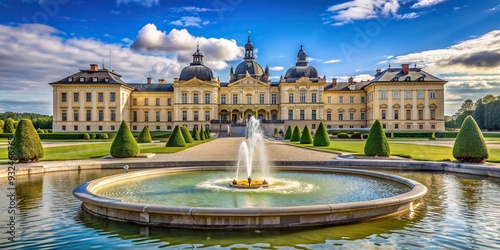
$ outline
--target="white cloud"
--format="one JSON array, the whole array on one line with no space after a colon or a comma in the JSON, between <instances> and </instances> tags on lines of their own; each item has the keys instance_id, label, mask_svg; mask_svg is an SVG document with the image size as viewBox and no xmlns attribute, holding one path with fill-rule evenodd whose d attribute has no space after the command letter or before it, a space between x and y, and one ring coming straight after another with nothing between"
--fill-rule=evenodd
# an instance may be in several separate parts
<instances>
[{"instance_id":1,"label":"white cloud","mask_svg":"<svg viewBox=\"0 0 500 250\"><path fill-rule=\"evenodd\" d=\"M358 20L363 20L376 18L381 16L386 17L395 16L400 6L397 0L352 0L347 2L330 6L326 11L332 13L329 19L334 21L332 25L336 26L340 26ZM324 22L328 24L328 21Z\"/></svg>"},{"instance_id":2,"label":"white cloud","mask_svg":"<svg viewBox=\"0 0 500 250\"><path fill-rule=\"evenodd\" d=\"M116 10L111 10L111 13L115 15L117 15L121 14L121 12Z\"/></svg>"},{"instance_id":3,"label":"white cloud","mask_svg":"<svg viewBox=\"0 0 500 250\"><path fill-rule=\"evenodd\" d=\"M390 59L394 57L393 55L390 55L385 57L386 59Z\"/></svg>"},{"instance_id":4,"label":"white cloud","mask_svg":"<svg viewBox=\"0 0 500 250\"><path fill-rule=\"evenodd\" d=\"M418 18L420 15L418 13L412 12L411 13L407 13L400 15L402 14L396 14L395 17L397 19L411 19Z\"/></svg>"},{"instance_id":5,"label":"white cloud","mask_svg":"<svg viewBox=\"0 0 500 250\"><path fill-rule=\"evenodd\" d=\"M200 25L206 25L210 23L210 22L202 20L200 17L192 16L184 16L179 19L174 21L172 21L169 23L177 26L188 27L196 27L201 28L202 26Z\"/></svg>"},{"instance_id":6,"label":"white cloud","mask_svg":"<svg viewBox=\"0 0 500 250\"><path fill-rule=\"evenodd\" d=\"M331 59L333 60L329 60L322 63L327 64L331 64L336 63L342 61L338 59Z\"/></svg>"},{"instance_id":7,"label":"white cloud","mask_svg":"<svg viewBox=\"0 0 500 250\"><path fill-rule=\"evenodd\" d=\"M152 7L155 5L159 5L159 0L116 0L117 5L126 4L132 3L141 5L147 7Z\"/></svg>"},{"instance_id":8,"label":"white cloud","mask_svg":"<svg viewBox=\"0 0 500 250\"><path fill-rule=\"evenodd\" d=\"M447 0L418 0L418 2L412 5L411 8L421 8L433 6L443 2Z\"/></svg>"},{"instance_id":9,"label":"white cloud","mask_svg":"<svg viewBox=\"0 0 500 250\"><path fill-rule=\"evenodd\" d=\"M200 7L190 6L186 6L182 7L175 7L171 8L171 11L174 12L189 12L196 13L211 12L215 12L224 11L226 10L222 8L220 9L213 9Z\"/></svg>"},{"instance_id":10,"label":"white cloud","mask_svg":"<svg viewBox=\"0 0 500 250\"><path fill-rule=\"evenodd\" d=\"M307 57L306 59L308 62L319 61L323 61L323 60L316 58L311 57Z\"/></svg>"},{"instance_id":11,"label":"white cloud","mask_svg":"<svg viewBox=\"0 0 500 250\"><path fill-rule=\"evenodd\" d=\"M343 75L339 76L334 76L334 78L336 78L338 82L347 82L350 77L353 77L353 80L357 82L365 81L370 80L372 80L374 77L372 75L366 74L358 74L360 75L350 76Z\"/></svg>"},{"instance_id":12,"label":"white cloud","mask_svg":"<svg viewBox=\"0 0 500 250\"><path fill-rule=\"evenodd\" d=\"M272 66L274 67L270 67L269 70L272 71L279 71L284 70L284 67L282 66Z\"/></svg>"}]
</instances>

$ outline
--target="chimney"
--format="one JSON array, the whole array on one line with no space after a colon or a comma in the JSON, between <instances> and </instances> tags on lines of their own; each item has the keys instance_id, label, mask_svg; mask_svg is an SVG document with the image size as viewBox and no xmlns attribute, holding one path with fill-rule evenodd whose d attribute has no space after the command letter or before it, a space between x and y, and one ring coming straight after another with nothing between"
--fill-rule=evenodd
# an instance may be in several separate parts
<instances>
[{"instance_id":1,"label":"chimney","mask_svg":"<svg viewBox=\"0 0 500 250\"><path fill-rule=\"evenodd\" d=\"M408 74L409 70L409 64L402 64L402 70L403 74L406 74L404 75Z\"/></svg>"},{"instance_id":2,"label":"chimney","mask_svg":"<svg viewBox=\"0 0 500 250\"><path fill-rule=\"evenodd\" d=\"M151 84L152 82L152 78L151 77L147 77L147 84Z\"/></svg>"},{"instance_id":3,"label":"chimney","mask_svg":"<svg viewBox=\"0 0 500 250\"><path fill-rule=\"evenodd\" d=\"M98 71L98 65L96 64L90 64L90 71Z\"/></svg>"},{"instance_id":4,"label":"chimney","mask_svg":"<svg viewBox=\"0 0 500 250\"><path fill-rule=\"evenodd\" d=\"M332 78L332 85L335 86L337 85L337 79L336 78Z\"/></svg>"},{"instance_id":5,"label":"chimney","mask_svg":"<svg viewBox=\"0 0 500 250\"><path fill-rule=\"evenodd\" d=\"M354 77L350 77L348 80L348 83L354 83L353 78Z\"/></svg>"},{"instance_id":6,"label":"chimney","mask_svg":"<svg viewBox=\"0 0 500 250\"><path fill-rule=\"evenodd\" d=\"M158 84L166 84L166 83L165 79L158 79Z\"/></svg>"},{"instance_id":7,"label":"chimney","mask_svg":"<svg viewBox=\"0 0 500 250\"><path fill-rule=\"evenodd\" d=\"M381 73L381 69L377 69L376 71L376 75L375 73L374 77L378 77Z\"/></svg>"}]
</instances>

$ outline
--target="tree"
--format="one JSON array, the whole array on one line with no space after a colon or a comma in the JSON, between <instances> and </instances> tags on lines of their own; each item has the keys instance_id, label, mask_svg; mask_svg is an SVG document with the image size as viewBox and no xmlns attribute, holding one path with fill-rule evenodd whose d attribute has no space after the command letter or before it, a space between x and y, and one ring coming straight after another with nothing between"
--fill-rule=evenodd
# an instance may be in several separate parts
<instances>
[{"instance_id":1,"label":"tree","mask_svg":"<svg viewBox=\"0 0 500 250\"><path fill-rule=\"evenodd\" d=\"M330 145L330 141L328 133L324 124L323 123L321 121L316 132L314 136L313 145L316 146L328 146Z\"/></svg>"},{"instance_id":2,"label":"tree","mask_svg":"<svg viewBox=\"0 0 500 250\"><path fill-rule=\"evenodd\" d=\"M482 98L482 103L485 104L489 103L498 99L494 96L495 95L490 94L486 95L486 96Z\"/></svg>"},{"instance_id":3,"label":"tree","mask_svg":"<svg viewBox=\"0 0 500 250\"><path fill-rule=\"evenodd\" d=\"M140 150L136 140L135 139L126 122L123 119L117 133L113 141L110 149L110 153L112 157L119 158L127 158L134 157L139 154ZM102 139L102 134L101 137Z\"/></svg>"},{"instance_id":4,"label":"tree","mask_svg":"<svg viewBox=\"0 0 500 250\"><path fill-rule=\"evenodd\" d=\"M476 122L481 129L485 129L485 107L486 105L481 101L476 104L476 108L472 114L473 117Z\"/></svg>"},{"instance_id":5,"label":"tree","mask_svg":"<svg viewBox=\"0 0 500 250\"><path fill-rule=\"evenodd\" d=\"M298 141L296 142L300 141L301 136L301 132L299 127L296 125L294 128L292 135L290 139L291 142Z\"/></svg>"},{"instance_id":6,"label":"tree","mask_svg":"<svg viewBox=\"0 0 500 250\"><path fill-rule=\"evenodd\" d=\"M167 147L185 147L186 145L186 143L180 127L178 124L174 129L167 143L166 144Z\"/></svg>"},{"instance_id":7,"label":"tree","mask_svg":"<svg viewBox=\"0 0 500 250\"><path fill-rule=\"evenodd\" d=\"M305 125L303 132L300 139L300 144L312 144L313 142L313 141L312 137L311 132L307 125Z\"/></svg>"},{"instance_id":8,"label":"tree","mask_svg":"<svg viewBox=\"0 0 500 250\"><path fill-rule=\"evenodd\" d=\"M465 111L459 115L457 116L456 121L456 125L457 127L461 127L461 126L463 122L467 116L472 115L473 111L469 110Z\"/></svg>"},{"instance_id":9,"label":"tree","mask_svg":"<svg viewBox=\"0 0 500 250\"><path fill-rule=\"evenodd\" d=\"M152 141L151 135L149 130L148 126L144 126L144 127L140 133L137 139L137 142L140 143L151 143Z\"/></svg>"},{"instance_id":10,"label":"tree","mask_svg":"<svg viewBox=\"0 0 500 250\"><path fill-rule=\"evenodd\" d=\"M484 117L484 124L487 130L492 131L498 131L500 128L500 100L497 100L486 104L485 108Z\"/></svg>"},{"instance_id":11,"label":"tree","mask_svg":"<svg viewBox=\"0 0 500 250\"><path fill-rule=\"evenodd\" d=\"M193 127L192 136L193 140L197 141L201 140L200 135L196 127Z\"/></svg>"},{"instance_id":12,"label":"tree","mask_svg":"<svg viewBox=\"0 0 500 250\"><path fill-rule=\"evenodd\" d=\"M459 133L456 138L453 149L453 154L454 158L456 158L458 162L468 162L477 163L484 162L489 156L488 150L485 141L481 132L477 124L472 116L468 116L463 123Z\"/></svg>"},{"instance_id":13,"label":"tree","mask_svg":"<svg viewBox=\"0 0 500 250\"><path fill-rule=\"evenodd\" d=\"M290 125L289 125L285 133L284 139L290 139L292 134L292 129Z\"/></svg>"},{"instance_id":14,"label":"tree","mask_svg":"<svg viewBox=\"0 0 500 250\"><path fill-rule=\"evenodd\" d=\"M470 99L466 99L461 105L457 113L459 115L465 112L466 111L473 111L475 107L474 106L474 102Z\"/></svg>"},{"instance_id":15,"label":"tree","mask_svg":"<svg viewBox=\"0 0 500 250\"><path fill-rule=\"evenodd\" d=\"M6 133L14 133L15 131L15 127L14 125L15 121L11 118L7 118L5 121L3 132Z\"/></svg>"},{"instance_id":16,"label":"tree","mask_svg":"<svg viewBox=\"0 0 500 250\"><path fill-rule=\"evenodd\" d=\"M13 147L14 151L14 157L21 163L37 162L44 157L44 150L39 136L34 127L29 119L22 119L18 124L18 128L14 135L14 143Z\"/></svg>"},{"instance_id":17,"label":"tree","mask_svg":"<svg viewBox=\"0 0 500 250\"><path fill-rule=\"evenodd\" d=\"M181 131L183 136L186 143L192 143L193 141L193 139L187 127L185 126L181 126Z\"/></svg>"},{"instance_id":18,"label":"tree","mask_svg":"<svg viewBox=\"0 0 500 250\"><path fill-rule=\"evenodd\" d=\"M3 133L5 122L2 120L0 120L0 133Z\"/></svg>"},{"instance_id":19,"label":"tree","mask_svg":"<svg viewBox=\"0 0 500 250\"><path fill-rule=\"evenodd\" d=\"M370 156L390 156L390 147L384 131L382 126L378 118L372 125L367 139L365 143L364 150L365 155Z\"/></svg>"}]
</instances>

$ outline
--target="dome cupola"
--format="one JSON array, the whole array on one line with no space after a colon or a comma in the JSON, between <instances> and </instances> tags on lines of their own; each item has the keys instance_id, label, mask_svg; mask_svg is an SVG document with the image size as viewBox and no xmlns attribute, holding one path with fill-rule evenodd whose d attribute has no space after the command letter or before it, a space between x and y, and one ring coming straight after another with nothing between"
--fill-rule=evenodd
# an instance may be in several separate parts
<instances>
[{"instance_id":1,"label":"dome cupola","mask_svg":"<svg viewBox=\"0 0 500 250\"><path fill-rule=\"evenodd\" d=\"M196 77L197 78L204 81L211 81L213 77L213 73L211 69L203 64L203 55L200 51L199 48L199 44L197 47L197 51L192 55L193 57L193 62L182 70L180 75L179 80L183 81L187 81L192 79Z\"/></svg>"}]
</instances>

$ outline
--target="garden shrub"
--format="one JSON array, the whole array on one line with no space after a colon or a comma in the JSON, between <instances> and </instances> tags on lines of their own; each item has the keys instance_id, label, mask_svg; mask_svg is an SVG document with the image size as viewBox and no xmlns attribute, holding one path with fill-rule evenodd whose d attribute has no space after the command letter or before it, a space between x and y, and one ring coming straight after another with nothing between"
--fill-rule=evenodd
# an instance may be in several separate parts
<instances>
[{"instance_id":1,"label":"garden shrub","mask_svg":"<svg viewBox=\"0 0 500 250\"><path fill-rule=\"evenodd\" d=\"M429 140L436 140L436 137L434 131L431 135L431 137L429 137Z\"/></svg>"},{"instance_id":2,"label":"garden shrub","mask_svg":"<svg viewBox=\"0 0 500 250\"><path fill-rule=\"evenodd\" d=\"M45 131L39 128L35 130L37 131L36 132L39 134L43 134L44 132Z\"/></svg>"},{"instance_id":3,"label":"garden shrub","mask_svg":"<svg viewBox=\"0 0 500 250\"><path fill-rule=\"evenodd\" d=\"M7 118L5 121L3 132L4 133L14 133L15 131L15 121L11 118Z\"/></svg>"},{"instance_id":4,"label":"garden shrub","mask_svg":"<svg viewBox=\"0 0 500 250\"><path fill-rule=\"evenodd\" d=\"M193 127L192 135L192 139L195 141L197 141L201 140L200 135L196 127Z\"/></svg>"},{"instance_id":5,"label":"garden shrub","mask_svg":"<svg viewBox=\"0 0 500 250\"><path fill-rule=\"evenodd\" d=\"M279 135L282 136L283 136L283 130L281 129L279 129Z\"/></svg>"},{"instance_id":6,"label":"garden shrub","mask_svg":"<svg viewBox=\"0 0 500 250\"><path fill-rule=\"evenodd\" d=\"M292 135L292 129L290 125L289 125L287 129L285 134L284 139L290 139Z\"/></svg>"},{"instance_id":7,"label":"garden shrub","mask_svg":"<svg viewBox=\"0 0 500 250\"><path fill-rule=\"evenodd\" d=\"M90 135L91 140L92 139L96 139L96 135L97 134L93 133L91 134Z\"/></svg>"},{"instance_id":8,"label":"garden shrub","mask_svg":"<svg viewBox=\"0 0 500 250\"><path fill-rule=\"evenodd\" d=\"M347 134L348 133L343 132L341 132L337 134L337 137L340 139L347 139L351 137Z\"/></svg>"},{"instance_id":9,"label":"garden shrub","mask_svg":"<svg viewBox=\"0 0 500 250\"><path fill-rule=\"evenodd\" d=\"M152 141L151 135L149 130L148 126L144 126L144 127L140 133L137 139L137 142L140 143L151 143Z\"/></svg>"},{"instance_id":10,"label":"garden shrub","mask_svg":"<svg viewBox=\"0 0 500 250\"><path fill-rule=\"evenodd\" d=\"M109 137L107 133L101 133L99 137L101 139L108 139Z\"/></svg>"},{"instance_id":11,"label":"garden shrub","mask_svg":"<svg viewBox=\"0 0 500 250\"><path fill-rule=\"evenodd\" d=\"M205 140L206 138L206 134L203 129L203 127L201 127L201 129L199 133L200 135L200 140Z\"/></svg>"},{"instance_id":12,"label":"garden shrub","mask_svg":"<svg viewBox=\"0 0 500 250\"><path fill-rule=\"evenodd\" d=\"M174 129L167 143L166 144L167 147L185 147L186 145L186 143L180 127L178 124Z\"/></svg>"},{"instance_id":13,"label":"garden shrub","mask_svg":"<svg viewBox=\"0 0 500 250\"><path fill-rule=\"evenodd\" d=\"M453 151L453 155L455 159L459 162L482 163L489 157L489 153L483 136L475 120L470 115L465 118L454 144Z\"/></svg>"},{"instance_id":14,"label":"garden shrub","mask_svg":"<svg viewBox=\"0 0 500 250\"><path fill-rule=\"evenodd\" d=\"M390 152L390 147L382 126L378 118L372 125L367 139L365 143L364 150L365 155L370 156L389 156Z\"/></svg>"},{"instance_id":15,"label":"garden shrub","mask_svg":"<svg viewBox=\"0 0 500 250\"><path fill-rule=\"evenodd\" d=\"M86 133L85 133L83 137L83 139L88 139L86 140L90 139L90 135Z\"/></svg>"},{"instance_id":16,"label":"garden shrub","mask_svg":"<svg viewBox=\"0 0 500 250\"><path fill-rule=\"evenodd\" d=\"M183 126L180 127L180 128L183 136L186 143L192 143L193 141L193 139L187 127Z\"/></svg>"},{"instance_id":17,"label":"garden shrub","mask_svg":"<svg viewBox=\"0 0 500 250\"><path fill-rule=\"evenodd\" d=\"M361 135L362 136L360 132L354 132L351 136L352 139L361 139Z\"/></svg>"},{"instance_id":18,"label":"garden shrub","mask_svg":"<svg viewBox=\"0 0 500 250\"><path fill-rule=\"evenodd\" d=\"M22 119L19 123L14 135L14 143L13 147L15 159L21 163L38 162L44 155L44 150L39 136L34 127L32 123L29 119Z\"/></svg>"},{"instance_id":19,"label":"garden shrub","mask_svg":"<svg viewBox=\"0 0 500 250\"><path fill-rule=\"evenodd\" d=\"M128 126L126 122L122 120L122 122L110 148L110 153L113 157L118 158L124 158L135 157L140 151L138 144ZM105 133L101 134L101 139L107 139L108 135Z\"/></svg>"},{"instance_id":20,"label":"garden shrub","mask_svg":"<svg viewBox=\"0 0 500 250\"><path fill-rule=\"evenodd\" d=\"M291 142L300 141L301 136L301 132L299 127L296 125L294 128L292 135L290 139Z\"/></svg>"},{"instance_id":21,"label":"garden shrub","mask_svg":"<svg viewBox=\"0 0 500 250\"><path fill-rule=\"evenodd\" d=\"M317 130L314 136L313 145L316 146L328 146L330 145L330 141L328 133L324 124L322 121L319 125Z\"/></svg>"},{"instance_id":22,"label":"garden shrub","mask_svg":"<svg viewBox=\"0 0 500 250\"><path fill-rule=\"evenodd\" d=\"M312 144L313 142L312 136L310 131L307 125L305 125L303 132L300 139L300 144Z\"/></svg>"},{"instance_id":23,"label":"garden shrub","mask_svg":"<svg viewBox=\"0 0 500 250\"><path fill-rule=\"evenodd\" d=\"M209 129L207 127L205 130L205 139L211 139L211 133Z\"/></svg>"},{"instance_id":24,"label":"garden shrub","mask_svg":"<svg viewBox=\"0 0 500 250\"><path fill-rule=\"evenodd\" d=\"M273 135L274 136L276 136L278 133L278 128L274 128Z\"/></svg>"},{"instance_id":25,"label":"garden shrub","mask_svg":"<svg viewBox=\"0 0 500 250\"><path fill-rule=\"evenodd\" d=\"M0 133L3 133L3 131L5 123L3 120L0 120Z\"/></svg>"}]
</instances>

